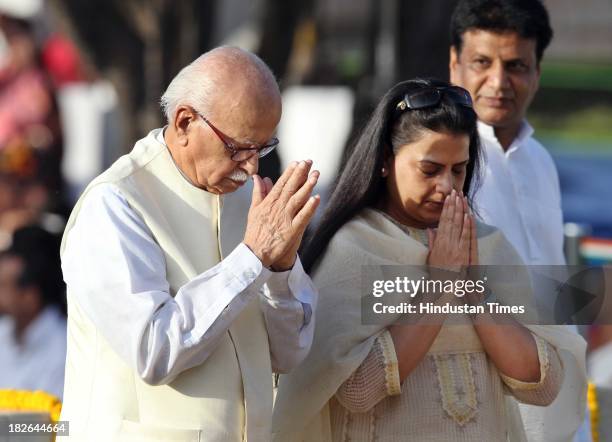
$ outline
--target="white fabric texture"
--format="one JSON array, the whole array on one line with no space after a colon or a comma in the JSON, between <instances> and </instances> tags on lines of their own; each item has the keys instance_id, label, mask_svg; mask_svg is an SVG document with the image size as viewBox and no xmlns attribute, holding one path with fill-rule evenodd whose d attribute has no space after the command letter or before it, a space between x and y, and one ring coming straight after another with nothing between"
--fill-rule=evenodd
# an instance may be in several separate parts
<instances>
[{"instance_id":1,"label":"white fabric texture","mask_svg":"<svg viewBox=\"0 0 612 442\"><path fill-rule=\"evenodd\" d=\"M556 169L551 156L541 144L532 137L533 129L525 120L517 137L505 152L495 136L493 128L479 121L478 128L483 149L486 155L486 164L482 178L482 185L475 195L475 203L478 214L486 224L492 225L500 229L518 252L524 263L532 265L560 265L565 264L563 252L563 225L559 181Z\"/></svg>"},{"instance_id":2,"label":"white fabric texture","mask_svg":"<svg viewBox=\"0 0 612 442\"><path fill-rule=\"evenodd\" d=\"M494 134L494 128L479 121L478 129L486 160L481 188L475 193L475 204L478 214L484 222L500 229L527 265L553 266L566 264L563 249L564 237L559 180L556 168L550 154L533 136L534 129L524 120L518 135L505 152ZM549 406L545 408L521 404L520 409L529 442L546 442L571 441L581 422L579 418L582 414L579 408L584 406L586 399L586 378L571 361L564 360L565 379L557 399ZM549 287L535 291L540 311L546 311L554 305L554 297L543 295L552 293ZM578 332L574 326L567 326L571 331Z\"/></svg>"},{"instance_id":3,"label":"white fabric texture","mask_svg":"<svg viewBox=\"0 0 612 442\"><path fill-rule=\"evenodd\" d=\"M66 319L63 314L53 307L46 307L28 327L25 331L22 342L15 342L13 321L9 318L3 320L0 326L0 389L42 390L62 398L64 382L64 369L66 354Z\"/></svg>"},{"instance_id":4,"label":"white fabric texture","mask_svg":"<svg viewBox=\"0 0 612 442\"><path fill-rule=\"evenodd\" d=\"M313 323L307 313L311 311L315 293L298 260L291 271L275 273L263 267L258 258L242 243L220 263L184 285L172 299L165 276L165 264L162 252L144 223L129 206L119 190L111 184L101 184L88 193L76 223L69 235L62 262L66 282L73 290L79 304L120 356L146 381L152 384L165 384L181 372L205 361L215 348L215 343L264 285L260 304L266 320L274 370L287 371L305 357L312 339ZM105 275L105 278L92 278L92 274Z\"/></svg>"},{"instance_id":5,"label":"white fabric texture","mask_svg":"<svg viewBox=\"0 0 612 442\"><path fill-rule=\"evenodd\" d=\"M333 441L329 402L336 394L339 388L355 371L368 355L381 331L394 321L393 317L383 317L380 322L363 324L363 296L369 296L362 288L362 269L364 265L399 265L412 266L411 279L420 279L420 266L426 264L428 249L418 238L426 233L408 235L379 211L367 209L348 222L335 234L313 273L313 279L321 294L317 314L318 321L312 349L304 362L287 376L281 376L274 410L273 433L275 441ZM531 298L529 278L521 264L519 256L499 231L477 222L479 262L492 266L507 265L510 284L493 284L492 289L503 304L525 294L523 303ZM530 331L554 347L564 363L573 363L583 379L585 374L584 359L586 344L582 338L563 327L526 325ZM471 349L480 342L472 325L457 330L462 324L442 328L429 351L446 352ZM499 404L504 425L496 430L497 434L512 441L525 441L525 433L515 398L507 397ZM419 427L420 417L410 413L405 420L413 419L419 432L399 435L406 441L410 435L415 440L454 440L439 426ZM584 409L577 409L576 419L581 420ZM486 398L481 402L490 408L490 399ZM397 403L398 396L387 400ZM391 428L385 427L391 437Z\"/></svg>"}]
</instances>

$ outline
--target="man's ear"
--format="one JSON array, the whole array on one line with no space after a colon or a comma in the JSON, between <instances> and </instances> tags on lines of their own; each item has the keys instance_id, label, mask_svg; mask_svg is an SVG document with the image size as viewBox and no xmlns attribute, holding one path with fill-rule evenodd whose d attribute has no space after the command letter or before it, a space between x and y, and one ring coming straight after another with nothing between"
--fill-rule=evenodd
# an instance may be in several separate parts
<instances>
[{"instance_id":1,"label":"man's ear","mask_svg":"<svg viewBox=\"0 0 612 442\"><path fill-rule=\"evenodd\" d=\"M173 122L173 128L177 139L180 145L186 146L188 141L188 135L192 124L196 118L193 110L186 106L181 105L176 110Z\"/></svg>"},{"instance_id":2,"label":"man's ear","mask_svg":"<svg viewBox=\"0 0 612 442\"><path fill-rule=\"evenodd\" d=\"M454 84L458 84L457 81L456 77L457 65L459 63L458 58L459 55L455 46L451 46L450 48L449 61L449 76L450 82Z\"/></svg>"}]
</instances>

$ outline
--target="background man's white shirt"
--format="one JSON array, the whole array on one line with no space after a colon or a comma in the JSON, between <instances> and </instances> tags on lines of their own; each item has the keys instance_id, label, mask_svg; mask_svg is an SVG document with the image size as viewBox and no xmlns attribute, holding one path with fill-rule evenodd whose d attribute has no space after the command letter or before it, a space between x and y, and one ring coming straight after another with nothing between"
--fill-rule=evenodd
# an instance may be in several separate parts
<instances>
[{"instance_id":1,"label":"background man's white shirt","mask_svg":"<svg viewBox=\"0 0 612 442\"><path fill-rule=\"evenodd\" d=\"M541 144L532 137L534 129L524 120L518 135L507 150L503 150L494 133L494 128L479 121L478 129L483 149L486 155L481 185L475 195L475 208L483 221L500 229L518 252L526 265L548 266L565 264L563 249L564 236L559 181L557 171L551 156ZM549 407L535 407L521 404L520 409L529 442L572 441L569 435L576 431L580 422L575 415L578 411L576 405L585 381L574 364L566 364L564 382L558 398ZM537 303L540 309L550 309L554 304L554 292L549 286L540 291L536 286L535 291ZM568 326L577 331L575 326Z\"/></svg>"},{"instance_id":2,"label":"background man's white shirt","mask_svg":"<svg viewBox=\"0 0 612 442\"><path fill-rule=\"evenodd\" d=\"M558 174L551 156L541 144L532 137L533 129L527 122L523 122L519 133L507 151L503 150L494 133L494 128L479 121L478 128L483 149L486 155L484 171L481 186L475 194L475 205L478 213L484 222L500 229L518 252L525 263L531 265L565 265L563 250L563 224Z\"/></svg>"}]
</instances>

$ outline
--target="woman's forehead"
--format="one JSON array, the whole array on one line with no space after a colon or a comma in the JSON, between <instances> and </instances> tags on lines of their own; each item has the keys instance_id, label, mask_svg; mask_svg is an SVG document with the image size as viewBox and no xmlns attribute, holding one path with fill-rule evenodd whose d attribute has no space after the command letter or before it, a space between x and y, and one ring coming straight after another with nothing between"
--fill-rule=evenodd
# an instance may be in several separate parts
<instances>
[{"instance_id":1,"label":"woman's forehead","mask_svg":"<svg viewBox=\"0 0 612 442\"><path fill-rule=\"evenodd\" d=\"M421 161L428 161L440 163L444 163L451 162L456 163L465 161L469 159L469 136L464 134L436 133L438 132L427 131L427 133L419 139L402 147L400 151L403 155L407 155Z\"/></svg>"}]
</instances>

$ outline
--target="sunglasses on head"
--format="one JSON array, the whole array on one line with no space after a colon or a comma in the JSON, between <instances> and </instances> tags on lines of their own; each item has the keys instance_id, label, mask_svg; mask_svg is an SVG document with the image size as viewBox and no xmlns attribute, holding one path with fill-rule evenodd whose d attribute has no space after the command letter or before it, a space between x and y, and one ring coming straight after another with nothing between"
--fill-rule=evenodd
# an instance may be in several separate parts
<instances>
[{"instance_id":1,"label":"sunglasses on head","mask_svg":"<svg viewBox=\"0 0 612 442\"><path fill-rule=\"evenodd\" d=\"M396 105L396 109L402 111L408 109L412 110L421 109L438 105L444 95L448 96L454 103L471 108L473 107L472 99L468 91L458 86L430 86L425 88L419 89L409 93L405 94L403 99Z\"/></svg>"}]
</instances>

